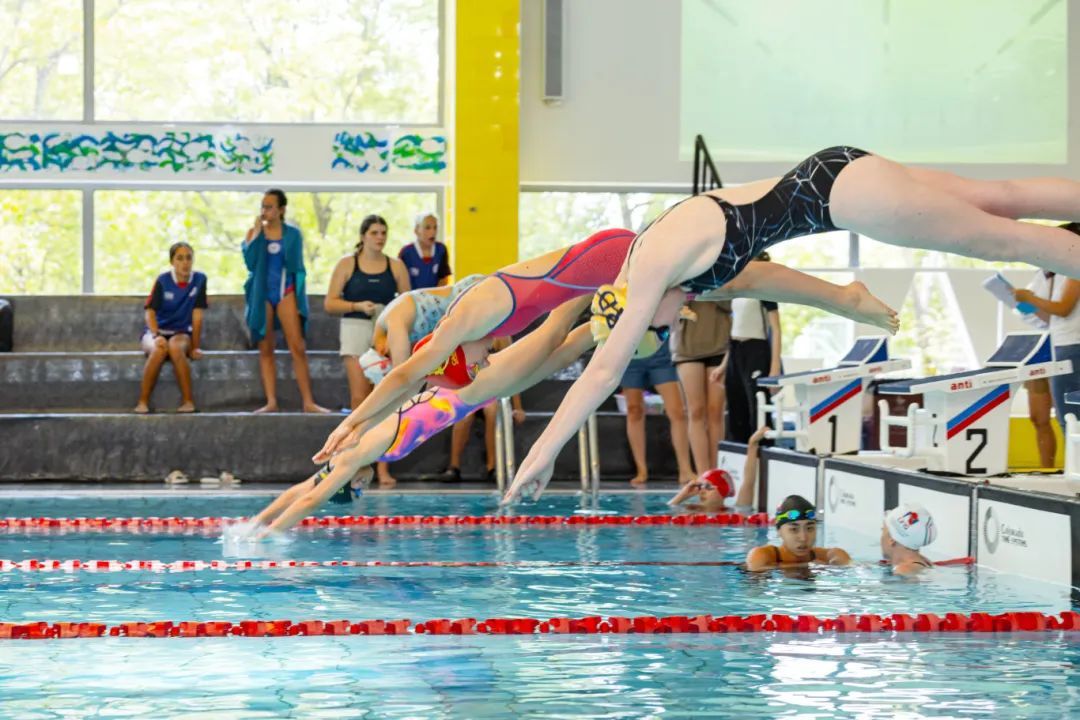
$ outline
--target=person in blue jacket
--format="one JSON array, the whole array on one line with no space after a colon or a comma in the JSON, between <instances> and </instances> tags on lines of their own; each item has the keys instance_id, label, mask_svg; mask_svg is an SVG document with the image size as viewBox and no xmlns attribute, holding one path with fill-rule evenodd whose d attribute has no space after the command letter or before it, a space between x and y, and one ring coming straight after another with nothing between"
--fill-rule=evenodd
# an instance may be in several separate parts
<instances>
[{"instance_id":1,"label":"person in blue jacket","mask_svg":"<svg viewBox=\"0 0 1080 720\"><path fill-rule=\"evenodd\" d=\"M293 368L302 399L304 412L330 412L316 404L312 393L304 336L309 311L306 293L306 274L303 257L303 237L298 228L285 222L287 198L281 189L270 189L263 196L261 210L243 243L243 256L249 275L244 286L246 306L245 317L252 341L258 344L261 377L267 403L255 412L275 412L279 410L276 393L276 370L274 356L274 328L281 327L292 358Z\"/></svg>"},{"instance_id":2,"label":"person in blue jacket","mask_svg":"<svg viewBox=\"0 0 1080 720\"><path fill-rule=\"evenodd\" d=\"M172 362L182 401L176 412L186 413L195 412L189 360L201 360L200 343L204 310L207 306L207 278L202 272L193 272L193 249L188 243L180 241L173 244L168 252L172 269L158 276L144 305L145 323L140 344L147 357L142 379L139 400L133 412L140 414L148 414L150 397L158 379L161 368L167 360Z\"/></svg>"}]
</instances>

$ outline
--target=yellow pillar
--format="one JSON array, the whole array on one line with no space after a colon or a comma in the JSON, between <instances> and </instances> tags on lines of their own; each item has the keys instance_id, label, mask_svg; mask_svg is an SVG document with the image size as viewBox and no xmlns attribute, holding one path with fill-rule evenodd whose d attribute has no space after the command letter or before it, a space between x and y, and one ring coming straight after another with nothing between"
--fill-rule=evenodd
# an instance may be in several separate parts
<instances>
[{"instance_id":1,"label":"yellow pillar","mask_svg":"<svg viewBox=\"0 0 1080 720\"><path fill-rule=\"evenodd\" d=\"M446 194L446 224L451 234L454 272L457 278L473 273L488 273L516 261L518 248L520 0L455 0L452 13L453 39L453 60L450 68L452 95L448 102L452 125L452 179Z\"/></svg>"}]
</instances>

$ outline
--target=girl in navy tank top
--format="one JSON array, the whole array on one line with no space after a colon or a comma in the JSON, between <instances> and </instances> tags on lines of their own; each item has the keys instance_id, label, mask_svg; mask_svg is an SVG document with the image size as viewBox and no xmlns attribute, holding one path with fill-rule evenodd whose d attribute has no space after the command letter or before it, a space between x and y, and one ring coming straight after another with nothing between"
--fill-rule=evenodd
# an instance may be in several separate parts
<instances>
[{"instance_id":1,"label":"girl in navy tank top","mask_svg":"<svg viewBox=\"0 0 1080 720\"><path fill-rule=\"evenodd\" d=\"M326 313L342 316L339 335L340 349L350 389L350 407L355 409L371 391L372 387L360 368L359 359L372 345L375 320L384 307L399 294L410 290L407 267L398 259L390 257L383 252L387 238L387 222L379 215L369 215L361 222L359 239L355 252L340 259L334 269L324 303ZM379 466L380 486L391 486L394 482L384 463Z\"/></svg>"}]
</instances>

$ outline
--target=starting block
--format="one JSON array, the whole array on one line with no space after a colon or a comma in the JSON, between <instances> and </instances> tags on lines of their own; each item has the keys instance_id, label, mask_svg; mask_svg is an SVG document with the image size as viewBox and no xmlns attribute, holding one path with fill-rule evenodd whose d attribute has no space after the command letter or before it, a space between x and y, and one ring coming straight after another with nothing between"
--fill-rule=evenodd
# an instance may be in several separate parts
<instances>
[{"instance_id":1,"label":"starting block","mask_svg":"<svg viewBox=\"0 0 1080 720\"><path fill-rule=\"evenodd\" d=\"M862 414L862 396L867 384L876 375L912 367L909 360L889 359L886 336L858 338L837 367L770 377L758 378L758 386L765 388L791 388L794 393L797 415L794 431L774 430L767 435L772 438L795 438L797 451L821 454L843 454L859 451L861 444ZM766 413L773 412L779 419L784 408L778 404L768 404L765 392L757 392L758 427L766 423Z\"/></svg>"},{"instance_id":2,"label":"starting block","mask_svg":"<svg viewBox=\"0 0 1080 720\"><path fill-rule=\"evenodd\" d=\"M1069 480L1080 480L1080 448L1077 448L1077 443L1080 439L1080 424L1074 410L1065 414L1065 422L1064 477ZM1072 406L1080 406L1080 391L1065 393L1065 404Z\"/></svg>"},{"instance_id":3,"label":"starting block","mask_svg":"<svg viewBox=\"0 0 1080 720\"><path fill-rule=\"evenodd\" d=\"M1054 361L1049 333L1010 333L981 369L932 377L883 383L877 389L878 394L923 394L925 406L910 405L905 416L891 416L886 401L879 401L881 450L901 457L918 457L926 460L926 469L971 476L999 475L1007 471L1010 401L1017 387L1024 381L1072 372L1072 361ZM889 430L892 426L905 428L905 443L901 446L889 446Z\"/></svg>"}]
</instances>

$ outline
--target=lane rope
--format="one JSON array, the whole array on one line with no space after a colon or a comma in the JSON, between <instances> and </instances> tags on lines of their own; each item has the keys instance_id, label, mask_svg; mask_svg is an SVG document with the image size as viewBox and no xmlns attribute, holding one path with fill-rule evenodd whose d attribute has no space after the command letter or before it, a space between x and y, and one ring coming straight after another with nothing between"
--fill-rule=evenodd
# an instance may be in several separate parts
<instances>
[{"instance_id":1,"label":"lane rope","mask_svg":"<svg viewBox=\"0 0 1080 720\"><path fill-rule=\"evenodd\" d=\"M706 614L691 616L606 616L534 618L434 619L412 624L411 620L281 620L120 622L113 624L89 622L56 622L0 623L0 640L34 640L117 637L164 638L336 636L355 635L463 635L622 634L789 633L820 635L907 633L1011 633L1080 632L1080 613L1068 610L1057 615L1035 612L914 614L848 614L831 617L772 614L714 616Z\"/></svg>"},{"instance_id":2,"label":"lane rope","mask_svg":"<svg viewBox=\"0 0 1080 720\"><path fill-rule=\"evenodd\" d=\"M19 561L0 559L0 572L102 572L144 571L168 573L208 571L234 571L309 568L502 568L528 569L561 568L671 567L713 567L744 566L742 560L697 561L646 561L624 560L600 561L437 561L386 561L374 560L364 561L342 560L315 561L293 560L180 560L168 562L157 560L49 560L27 559ZM971 565L974 558L966 557L936 562L935 565Z\"/></svg>"},{"instance_id":3,"label":"lane rope","mask_svg":"<svg viewBox=\"0 0 1080 720\"><path fill-rule=\"evenodd\" d=\"M762 526L770 524L766 512L747 516L731 513L713 514L645 515L571 515L567 516L521 515L442 516L424 515L358 516L313 516L302 519L297 528L330 528L420 526L650 526L658 525L708 526ZM10 517L0 518L0 529L9 531L70 530L169 531L195 529L216 529L250 520L244 517Z\"/></svg>"}]
</instances>

